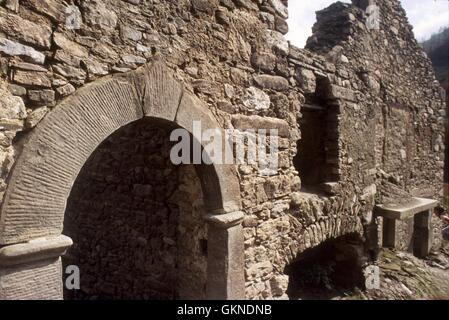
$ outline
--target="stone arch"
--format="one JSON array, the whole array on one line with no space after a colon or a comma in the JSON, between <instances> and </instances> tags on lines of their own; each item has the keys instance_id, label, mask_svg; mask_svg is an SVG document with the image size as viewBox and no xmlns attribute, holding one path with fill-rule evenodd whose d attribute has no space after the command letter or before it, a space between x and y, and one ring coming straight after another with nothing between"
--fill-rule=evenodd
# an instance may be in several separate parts
<instances>
[{"instance_id":1,"label":"stone arch","mask_svg":"<svg viewBox=\"0 0 449 320\"><path fill-rule=\"evenodd\" d=\"M161 62L154 62L139 69L123 74L104 78L84 87L65 100L46 116L30 135L10 177L0 214L0 245L11 245L39 238L60 236L62 230L66 201L77 175L88 158L101 142L119 128L144 117L152 117L167 120L191 132L193 120L201 120L203 129L220 127L210 111L199 99L184 89L182 84L175 80L168 68ZM230 231L241 223L239 183L235 169L232 165L220 165L206 166L200 165L196 170L201 181L205 203L210 215L206 219L209 223L209 233L208 248L213 250L208 259L208 297L219 298L242 297L244 290L238 286L243 286L243 241L237 231ZM229 286L229 277L235 277L235 285ZM234 239L234 243L228 242Z\"/></svg>"}]
</instances>

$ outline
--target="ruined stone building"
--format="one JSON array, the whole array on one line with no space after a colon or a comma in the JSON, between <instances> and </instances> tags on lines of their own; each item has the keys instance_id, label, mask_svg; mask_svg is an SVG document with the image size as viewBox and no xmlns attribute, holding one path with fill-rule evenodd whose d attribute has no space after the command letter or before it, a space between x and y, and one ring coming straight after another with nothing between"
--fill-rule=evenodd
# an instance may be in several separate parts
<instances>
[{"instance_id":1,"label":"ruined stone building","mask_svg":"<svg viewBox=\"0 0 449 320\"><path fill-rule=\"evenodd\" d=\"M309 256L327 246L341 276L363 282L363 269L376 263L378 249L385 245L424 256L442 241L432 211L443 194L445 96L433 73L430 61L418 45L399 0L355 1L351 4L336 3L317 13L317 21L305 49L296 48L286 41L288 10L287 0L1 0L0 5L0 193L0 299L89 299L285 299L294 279ZM192 131L192 121L201 120L202 128L278 130L278 170L262 175L260 163L175 165L170 161L170 133L175 127ZM79 266L81 290L64 290L63 280L67 266ZM369 4L379 7L380 28L368 28Z\"/></svg>"}]
</instances>

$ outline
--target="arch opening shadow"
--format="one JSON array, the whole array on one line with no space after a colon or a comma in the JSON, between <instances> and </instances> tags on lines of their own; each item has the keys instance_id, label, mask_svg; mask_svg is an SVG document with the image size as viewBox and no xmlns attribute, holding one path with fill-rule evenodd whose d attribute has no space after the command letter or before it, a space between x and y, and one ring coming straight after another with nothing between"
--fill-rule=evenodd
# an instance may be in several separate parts
<instances>
[{"instance_id":1,"label":"arch opening shadow","mask_svg":"<svg viewBox=\"0 0 449 320\"><path fill-rule=\"evenodd\" d=\"M77 178L69 196L65 216L63 233L73 239L74 244L63 258L63 265L77 265L80 270L81 290L65 290L64 299L150 299L155 300L178 299L204 299L206 295L207 269L207 229L203 218L206 213L200 182L193 165L174 165L170 159L170 151L175 142L170 142L170 132L176 128L171 122L156 119L144 118L119 129L106 139L90 156Z\"/></svg>"},{"instance_id":2,"label":"arch opening shadow","mask_svg":"<svg viewBox=\"0 0 449 320\"><path fill-rule=\"evenodd\" d=\"M306 250L298 255L294 261L287 266L284 271L289 277L289 281L287 293L291 300L327 300L342 296L348 292L353 292L356 288L365 289L365 280L363 272L363 266L366 261L366 257L363 252L363 243L359 234L355 233L351 233L334 239L329 239L315 247Z\"/></svg>"}]
</instances>

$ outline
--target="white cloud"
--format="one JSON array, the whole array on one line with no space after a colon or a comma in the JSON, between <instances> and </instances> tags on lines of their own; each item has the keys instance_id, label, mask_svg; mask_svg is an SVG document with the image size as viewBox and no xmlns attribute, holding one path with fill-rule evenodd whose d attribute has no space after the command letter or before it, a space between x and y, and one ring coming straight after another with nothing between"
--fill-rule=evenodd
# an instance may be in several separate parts
<instances>
[{"instance_id":1,"label":"white cloud","mask_svg":"<svg viewBox=\"0 0 449 320\"><path fill-rule=\"evenodd\" d=\"M290 0L289 3L289 18L288 22L290 31L287 35L287 39L297 46L304 47L308 37L312 34L312 27L316 20L315 12L327 7L337 0ZM346 0L341 2L351 2Z\"/></svg>"},{"instance_id":2,"label":"white cloud","mask_svg":"<svg viewBox=\"0 0 449 320\"><path fill-rule=\"evenodd\" d=\"M433 33L438 31L440 28L449 26L449 2L446 0L400 0L407 13L410 22L414 27L415 36L420 40L427 38ZM337 0L289 0L289 23L290 31L287 35L287 39L297 46L304 47L307 39L311 34L312 27L316 19L315 12L327 7ZM351 3L351 0L345 0L341 2Z\"/></svg>"},{"instance_id":3,"label":"white cloud","mask_svg":"<svg viewBox=\"0 0 449 320\"><path fill-rule=\"evenodd\" d=\"M446 0L402 0L401 2L407 13L410 22L414 27L414 32L417 39L422 40L428 38L433 33L438 32L440 28L449 26L449 2Z\"/></svg>"}]
</instances>

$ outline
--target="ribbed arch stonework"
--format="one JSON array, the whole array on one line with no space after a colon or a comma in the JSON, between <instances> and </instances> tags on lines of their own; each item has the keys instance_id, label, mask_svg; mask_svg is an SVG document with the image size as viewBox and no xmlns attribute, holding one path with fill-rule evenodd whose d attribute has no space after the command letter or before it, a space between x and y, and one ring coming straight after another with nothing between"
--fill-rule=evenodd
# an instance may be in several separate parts
<instances>
[{"instance_id":1,"label":"ribbed arch stonework","mask_svg":"<svg viewBox=\"0 0 449 320\"><path fill-rule=\"evenodd\" d=\"M0 225L0 244L5 245L28 241L37 237L54 236L61 234L67 197L78 174L88 158L101 142L119 128L146 116L168 120L179 126L191 131L193 120L201 120L203 129L220 127L207 107L193 95L185 91L182 85L174 79L170 71L160 62L156 62L132 72L102 79L84 87L75 94L65 100L46 116L30 135L10 177L7 191L2 205ZM197 170L201 181L206 205L210 213L223 214L239 210L240 198L238 179L233 166L225 165L216 166L199 166Z\"/></svg>"}]
</instances>

